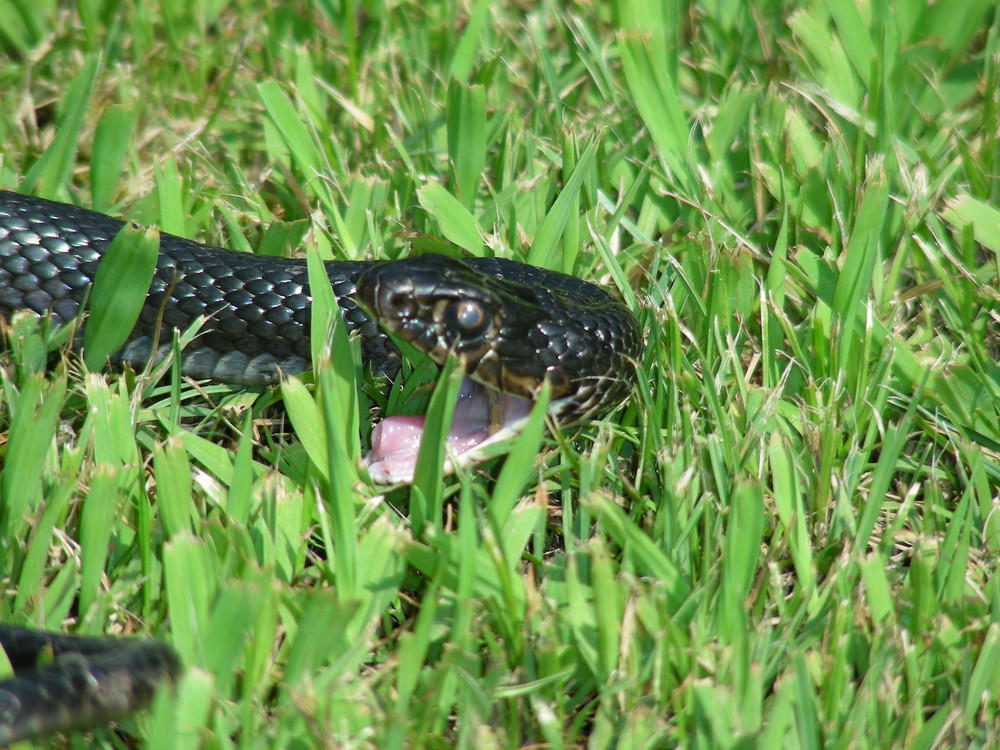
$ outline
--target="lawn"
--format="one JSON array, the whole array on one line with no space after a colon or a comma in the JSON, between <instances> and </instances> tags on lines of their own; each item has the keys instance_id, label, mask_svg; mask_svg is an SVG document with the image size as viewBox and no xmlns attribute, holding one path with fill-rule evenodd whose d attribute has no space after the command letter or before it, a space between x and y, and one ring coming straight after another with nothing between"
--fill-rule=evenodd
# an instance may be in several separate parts
<instances>
[{"instance_id":1,"label":"lawn","mask_svg":"<svg viewBox=\"0 0 1000 750\"><path fill-rule=\"evenodd\" d=\"M172 643L187 667L176 689L118 727L55 740L57 747L354 748L1000 748L1000 8L991 0L925 3L914 0L511 2L224 2L0 1L0 186L74 203L231 249L335 258L389 258L425 250L501 255L573 273L612 289L637 313L647 336L635 395L625 408L577 432L526 432L504 457L450 478L429 471L414 487L385 491L364 480L356 459L368 441L368 410L394 412L400 400L359 381L343 346L303 381L256 389L116 372L88 374L76 354L45 359L54 337L29 324L10 332L0 380L0 621L86 634L135 634Z\"/></svg>"}]
</instances>

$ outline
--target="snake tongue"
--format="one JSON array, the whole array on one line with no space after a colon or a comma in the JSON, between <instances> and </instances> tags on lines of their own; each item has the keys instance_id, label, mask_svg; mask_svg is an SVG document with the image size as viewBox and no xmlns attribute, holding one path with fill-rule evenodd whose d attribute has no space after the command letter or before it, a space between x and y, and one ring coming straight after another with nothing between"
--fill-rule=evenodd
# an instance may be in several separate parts
<instances>
[{"instance_id":1,"label":"snake tongue","mask_svg":"<svg viewBox=\"0 0 1000 750\"><path fill-rule=\"evenodd\" d=\"M531 402L526 399L490 390L466 378L463 383L446 441L445 452L447 457L445 467L447 473L476 460L480 451L487 446L515 434L531 409ZM425 423L424 416L394 416L385 418L374 427L371 436L372 448L363 461L373 481L379 484L412 483Z\"/></svg>"}]
</instances>

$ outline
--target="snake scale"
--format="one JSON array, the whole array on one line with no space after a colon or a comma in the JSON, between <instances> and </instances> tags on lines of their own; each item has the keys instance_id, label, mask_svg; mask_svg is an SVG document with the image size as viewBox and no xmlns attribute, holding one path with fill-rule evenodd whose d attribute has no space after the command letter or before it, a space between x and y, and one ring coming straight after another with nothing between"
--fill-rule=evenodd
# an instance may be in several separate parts
<instances>
[{"instance_id":1,"label":"snake scale","mask_svg":"<svg viewBox=\"0 0 1000 750\"><path fill-rule=\"evenodd\" d=\"M496 258L455 258L431 254L390 262L327 261L325 271L349 332L360 338L363 361L375 374L395 378L401 355L388 334L413 345L440 365L449 356L457 357L467 376L448 438L448 450L455 465L497 438L517 431L544 381L550 384L549 414L562 425L584 422L621 403L632 387L642 339L636 319L623 304L600 287L561 273ZM171 353L174 336L204 317L199 335L181 354L181 370L186 377L265 386L310 368L310 291L304 259L267 257L208 246L162 233L158 259L146 302L125 345L112 358L112 363L140 368ZM180 662L170 647L152 640L72 638L0 624L0 642L12 662L14 677L0 683L0 746L24 737L96 723L137 709L149 701L156 685L175 678ZM75 206L0 190L0 322L25 311L61 324L78 320L103 255L125 222ZM422 428L420 417L388 417L375 426L366 466L374 482L391 483L410 479Z\"/></svg>"}]
</instances>

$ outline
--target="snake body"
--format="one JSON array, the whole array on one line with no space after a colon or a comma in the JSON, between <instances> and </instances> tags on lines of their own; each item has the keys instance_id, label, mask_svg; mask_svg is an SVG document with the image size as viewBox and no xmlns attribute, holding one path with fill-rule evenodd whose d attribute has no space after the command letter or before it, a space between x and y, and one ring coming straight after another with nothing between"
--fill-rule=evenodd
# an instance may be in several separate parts
<instances>
[{"instance_id":1,"label":"snake body","mask_svg":"<svg viewBox=\"0 0 1000 750\"><path fill-rule=\"evenodd\" d=\"M544 381L550 383L550 413L562 424L584 421L622 401L632 386L641 339L635 316L604 290L568 275L500 259L454 259L436 254L389 262L326 262L326 274L349 331L360 338L363 360L373 372L393 378L399 369L400 353L385 331L414 345L437 362L456 355L471 380L502 393L477 410L493 415L515 404L507 421L522 419ZM310 367L310 293L305 260L257 256L208 246L162 233L158 259L146 302L125 345L111 359L138 368L171 352L174 336L204 317L200 335L182 352L181 369L186 376L263 386ZM179 669L175 652L158 642L124 642L113 639L74 639L0 625L0 642L14 663L15 677L0 683L0 745L39 732L80 726L134 710L148 701L155 684L171 679ZM0 190L0 320L26 310L61 324L78 319L104 253L125 222L74 206ZM58 657L50 667L34 669L39 655L50 651ZM387 470L384 481L407 477Z\"/></svg>"},{"instance_id":2,"label":"snake body","mask_svg":"<svg viewBox=\"0 0 1000 750\"><path fill-rule=\"evenodd\" d=\"M332 261L324 265L348 331L361 337L363 358L373 370L392 378L399 368L399 352L377 321L358 304L358 294L373 303L376 284L382 293L397 284L410 299L474 298L488 305L492 326L480 380L503 390L502 382L490 382L486 369L507 368L507 384L523 393L547 377L556 389L553 396L565 421L580 421L622 400L632 384L631 363L639 352L640 336L634 316L604 290L571 276L502 259L486 258L451 259L437 254L390 262ZM208 317L197 339L182 354L182 372L190 377L251 385L267 385L309 368L310 292L304 259L267 257L208 246L165 233L146 303L126 344L113 359L139 367L170 352L173 332L186 330L200 316ZM0 318L26 309L60 324L72 321L79 313L104 253L125 222L75 206L0 190ZM462 343L462 333L445 330L439 340ZM440 332L441 320L429 320L426 325Z\"/></svg>"},{"instance_id":3,"label":"snake body","mask_svg":"<svg viewBox=\"0 0 1000 750\"><path fill-rule=\"evenodd\" d=\"M25 739L52 732L86 727L121 716L149 703L158 687L180 673L180 661L175 651L166 644L153 640L75 637L0 624L0 643L15 672L16 678L0 682L0 747ZM45 660L52 660L48 665L38 663Z\"/></svg>"}]
</instances>

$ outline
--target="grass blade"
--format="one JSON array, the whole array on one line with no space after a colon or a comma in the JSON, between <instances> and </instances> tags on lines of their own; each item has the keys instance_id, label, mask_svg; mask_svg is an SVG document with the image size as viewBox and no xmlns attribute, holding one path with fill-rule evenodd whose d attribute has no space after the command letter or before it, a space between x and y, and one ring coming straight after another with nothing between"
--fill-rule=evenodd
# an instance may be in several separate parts
<instances>
[{"instance_id":1,"label":"grass blade","mask_svg":"<svg viewBox=\"0 0 1000 750\"><path fill-rule=\"evenodd\" d=\"M429 183L418 190L418 198L421 205L437 223L446 238L474 255L482 255L483 240L475 220L471 213L452 195L443 187L436 183Z\"/></svg>"},{"instance_id":2,"label":"grass blade","mask_svg":"<svg viewBox=\"0 0 1000 750\"><path fill-rule=\"evenodd\" d=\"M24 177L20 185L21 191L37 193L47 198L58 199L64 186L69 180L89 102L102 59L98 53L87 56L79 72L72 80L68 87L59 112L59 126L53 141Z\"/></svg>"},{"instance_id":3,"label":"grass blade","mask_svg":"<svg viewBox=\"0 0 1000 750\"><path fill-rule=\"evenodd\" d=\"M581 155L572 173L566 181L561 193L549 209L535 236L525 261L530 264L548 268L552 268L557 256L558 245L563 233L566 228L585 180L589 178L594 167L599 142L595 138L586 148Z\"/></svg>"},{"instance_id":4,"label":"grass blade","mask_svg":"<svg viewBox=\"0 0 1000 750\"><path fill-rule=\"evenodd\" d=\"M466 86L454 80L449 85L446 112L449 157L452 167L457 197L467 210L473 212L486 158L487 137L486 132L486 96L483 86Z\"/></svg>"},{"instance_id":5,"label":"grass blade","mask_svg":"<svg viewBox=\"0 0 1000 750\"><path fill-rule=\"evenodd\" d=\"M84 329L83 347L85 363L90 370L99 370L105 367L109 358L122 347L134 327L147 296L159 253L159 232L155 229L140 230L126 223L110 244L98 267L89 300L90 315Z\"/></svg>"}]
</instances>

